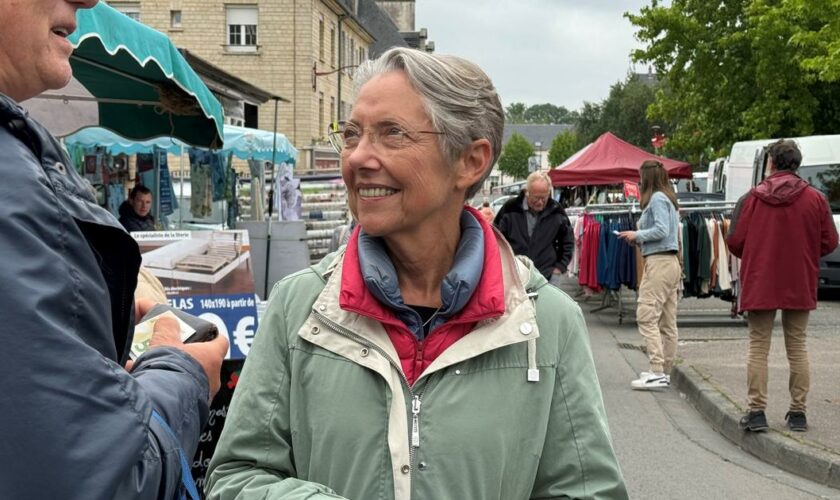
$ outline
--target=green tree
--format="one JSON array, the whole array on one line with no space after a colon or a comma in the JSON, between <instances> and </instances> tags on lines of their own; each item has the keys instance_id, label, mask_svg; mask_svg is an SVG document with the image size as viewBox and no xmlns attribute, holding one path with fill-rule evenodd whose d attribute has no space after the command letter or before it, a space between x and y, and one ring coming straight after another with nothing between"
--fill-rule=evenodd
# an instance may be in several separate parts
<instances>
[{"instance_id":1,"label":"green tree","mask_svg":"<svg viewBox=\"0 0 840 500\"><path fill-rule=\"evenodd\" d=\"M499 168L504 174L509 175L517 179L524 179L528 174L528 159L534 155L534 150L532 145L521 135L517 133L513 133L502 151L499 161Z\"/></svg>"},{"instance_id":2,"label":"green tree","mask_svg":"<svg viewBox=\"0 0 840 500\"><path fill-rule=\"evenodd\" d=\"M667 151L681 150L695 158L707 147L723 153L735 141L747 139L804 135L835 131L840 124L838 103L840 72L840 24L837 0L732 0L725 2L706 0L674 0L667 6L658 0L654 0L637 14L625 14L637 29L636 36L646 47L633 52L633 59L653 64L661 79L667 82L667 90L657 90L655 104L649 108L648 116L653 120L674 123Z\"/></svg>"},{"instance_id":3,"label":"green tree","mask_svg":"<svg viewBox=\"0 0 840 500\"><path fill-rule=\"evenodd\" d=\"M603 127L601 117L602 112L600 103L585 102L579 113L575 125L578 149L590 143L606 131Z\"/></svg>"},{"instance_id":4,"label":"green tree","mask_svg":"<svg viewBox=\"0 0 840 500\"><path fill-rule=\"evenodd\" d=\"M525 123L525 117L524 117L527 106L521 102L512 103L505 108L505 122L510 123L516 124Z\"/></svg>"},{"instance_id":5,"label":"green tree","mask_svg":"<svg viewBox=\"0 0 840 500\"><path fill-rule=\"evenodd\" d=\"M637 75L630 74L624 82L618 82L611 86L609 95L599 104L585 102L575 122L578 140L578 147L582 147L598 138L602 134L609 131L626 141L644 149L651 151L652 126L656 124L668 130L666 123L654 123L648 116L648 109L656 101L655 92L659 85L656 81L643 80Z\"/></svg>"},{"instance_id":6,"label":"green tree","mask_svg":"<svg viewBox=\"0 0 840 500\"><path fill-rule=\"evenodd\" d=\"M549 165L555 167L561 164L565 161L577 151L577 139L575 133L568 129L560 133L553 140L548 155Z\"/></svg>"},{"instance_id":7,"label":"green tree","mask_svg":"<svg viewBox=\"0 0 840 500\"><path fill-rule=\"evenodd\" d=\"M648 107L655 101L654 84L647 83L636 75L629 75L626 81L614 84L607 99L603 102L601 119L603 131L610 131L625 141L642 148L651 151L651 128L654 124L647 116Z\"/></svg>"},{"instance_id":8,"label":"green tree","mask_svg":"<svg viewBox=\"0 0 840 500\"><path fill-rule=\"evenodd\" d=\"M543 124L561 124L572 123L574 116L568 109L562 106L556 106L548 103L529 106L525 111L523 115L526 123Z\"/></svg>"}]
</instances>

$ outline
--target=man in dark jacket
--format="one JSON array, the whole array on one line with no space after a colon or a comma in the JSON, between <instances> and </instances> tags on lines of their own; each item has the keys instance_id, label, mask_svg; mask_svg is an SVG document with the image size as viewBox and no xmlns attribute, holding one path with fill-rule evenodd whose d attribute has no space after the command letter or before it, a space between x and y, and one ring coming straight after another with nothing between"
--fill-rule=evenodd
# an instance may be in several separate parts
<instances>
[{"instance_id":1,"label":"man in dark jacket","mask_svg":"<svg viewBox=\"0 0 840 500\"><path fill-rule=\"evenodd\" d=\"M820 258L834 250L838 244L838 235L826 198L796 174L803 157L793 140L781 140L771 145L768 153L767 178L738 201L727 240L730 251L741 259L740 278L742 289L739 300L739 310L748 312L750 339L748 362L748 386L749 412L741 421L741 427L748 431L766 431L768 427L764 412L767 403L768 355L776 310L781 308L786 350L790 366L789 386L792 399L786 417L791 431L807 430L806 399L810 385L808 356L806 349L806 331L810 311L817 307L817 285Z\"/></svg>"},{"instance_id":2,"label":"man in dark jacket","mask_svg":"<svg viewBox=\"0 0 840 500\"><path fill-rule=\"evenodd\" d=\"M151 213L152 195L151 190L145 186L139 184L134 186L130 192L129 199L123 202L119 208L119 212L120 216L119 221L127 231L131 232L144 231L152 231L156 230L154 217Z\"/></svg>"},{"instance_id":3,"label":"man in dark jacket","mask_svg":"<svg viewBox=\"0 0 840 500\"><path fill-rule=\"evenodd\" d=\"M494 222L511 245L515 253L529 257L544 276L550 280L553 273L565 273L572 257L574 246L574 237L570 222L563 209L551 196L551 181L545 173L535 172L528 176L525 189L516 197L506 202L499 211Z\"/></svg>"},{"instance_id":4,"label":"man in dark jacket","mask_svg":"<svg viewBox=\"0 0 840 500\"><path fill-rule=\"evenodd\" d=\"M2 329L0 416L3 443L0 447L0 499L147 499L174 498L183 490L181 449L189 460L198 445L200 430L209 413L208 399L218 390L220 366L229 345L222 335L216 341L185 345L180 341L178 322L165 317L157 321L149 350L126 367L135 318L151 309L152 302L131 303L141 260L137 245L112 215L99 206L55 138L16 104L46 90L65 86L70 78L68 31L74 30L76 9L93 7L97 0L5 0L0 3L0 19L13 20L0 25L0 176L0 242L0 322Z\"/></svg>"}]
</instances>

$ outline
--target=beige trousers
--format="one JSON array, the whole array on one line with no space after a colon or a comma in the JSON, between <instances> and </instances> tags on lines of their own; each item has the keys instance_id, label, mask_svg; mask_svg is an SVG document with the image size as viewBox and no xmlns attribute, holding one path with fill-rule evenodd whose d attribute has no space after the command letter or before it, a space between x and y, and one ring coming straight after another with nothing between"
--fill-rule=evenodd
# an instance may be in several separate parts
<instances>
[{"instance_id":1,"label":"beige trousers","mask_svg":"<svg viewBox=\"0 0 840 500\"><path fill-rule=\"evenodd\" d=\"M765 410L767 405L768 367L768 359L776 310L748 311L748 322L750 337L747 377L749 407L751 411ZM791 398L789 410L805 412L807 395L810 385L809 362L806 346L806 333L810 310L782 310L782 321L786 351L790 369L789 382L789 390Z\"/></svg>"},{"instance_id":2,"label":"beige trousers","mask_svg":"<svg viewBox=\"0 0 840 500\"><path fill-rule=\"evenodd\" d=\"M661 254L647 256L645 260L644 275L639 289L637 307L637 322L640 334L645 338L651 372L669 374L676 356L678 336L676 316L679 284L682 273L678 255Z\"/></svg>"}]
</instances>

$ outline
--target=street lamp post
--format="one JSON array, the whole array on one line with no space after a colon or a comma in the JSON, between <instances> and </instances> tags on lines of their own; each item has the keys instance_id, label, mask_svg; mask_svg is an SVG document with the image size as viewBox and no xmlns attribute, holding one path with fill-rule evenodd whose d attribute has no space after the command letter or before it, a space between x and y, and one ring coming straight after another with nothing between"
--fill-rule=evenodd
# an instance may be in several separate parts
<instances>
[{"instance_id":1,"label":"street lamp post","mask_svg":"<svg viewBox=\"0 0 840 500\"><path fill-rule=\"evenodd\" d=\"M541 153L542 144L540 141L536 141L534 144L537 149L537 159L538 163L537 170L538 171L542 170Z\"/></svg>"}]
</instances>

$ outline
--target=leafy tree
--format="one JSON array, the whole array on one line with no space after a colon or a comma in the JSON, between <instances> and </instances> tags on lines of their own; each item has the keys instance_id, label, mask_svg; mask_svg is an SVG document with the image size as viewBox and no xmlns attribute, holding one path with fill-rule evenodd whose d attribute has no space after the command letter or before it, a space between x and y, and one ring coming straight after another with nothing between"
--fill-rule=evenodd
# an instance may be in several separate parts
<instances>
[{"instance_id":1,"label":"leafy tree","mask_svg":"<svg viewBox=\"0 0 840 500\"><path fill-rule=\"evenodd\" d=\"M525 119L526 105L520 102L512 103L505 108L505 119L507 123L511 123L516 124L525 123Z\"/></svg>"},{"instance_id":2,"label":"leafy tree","mask_svg":"<svg viewBox=\"0 0 840 500\"><path fill-rule=\"evenodd\" d=\"M658 0L652 0L651 5L643 8L638 14L625 14L637 30L636 36L646 47L632 53L635 60L653 64L661 78L667 82L668 91L658 90L655 105L649 107L649 117L655 120L675 123L667 151L680 150L696 157L708 146L721 153L735 141L754 138L794 136L835 131L840 123L840 107L836 98L840 93L840 13L838 0L731 0L724 2L705 0L674 0L667 6Z\"/></svg>"},{"instance_id":3,"label":"leafy tree","mask_svg":"<svg viewBox=\"0 0 840 500\"><path fill-rule=\"evenodd\" d=\"M647 109L655 100L654 89L652 85L644 82L636 75L630 75L625 82L621 82L612 86L609 96L602 105L602 128L613 133L624 140L630 143L647 150L652 150L651 141L651 127L655 124L647 118Z\"/></svg>"},{"instance_id":4,"label":"leafy tree","mask_svg":"<svg viewBox=\"0 0 840 500\"><path fill-rule=\"evenodd\" d=\"M575 133L567 129L560 133L553 140L548 155L549 164L553 167L560 165L576 152L578 150L577 139Z\"/></svg>"},{"instance_id":5,"label":"leafy tree","mask_svg":"<svg viewBox=\"0 0 840 500\"><path fill-rule=\"evenodd\" d=\"M603 127L601 120L602 111L601 105L596 103L585 102L578 115L575 125L578 149L590 143L606 131Z\"/></svg>"},{"instance_id":6,"label":"leafy tree","mask_svg":"<svg viewBox=\"0 0 840 500\"><path fill-rule=\"evenodd\" d=\"M656 81L651 82L642 79L637 75L630 74L624 82L618 82L611 87L608 97L599 104L586 102L578 115L576 126L579 147L585 146L607 131L611 132L630 143L647 150L651 151L651 126L658 124L666 130L669 128L663 123L655 123L647 116L648 107L655 102L655 89L659 87Z\"/></svg>"},{"instance_id":7,"label":"leafy tree","mask_svg":"<svg viewBox=\"0 0 840 500\"><path fill-rule=\"evenodd\" d=\"M505 108L505 117L507 123L520 124L526 123L533 124L566 124L573 123L577 117L577 112L571 111L562 106L558 106L548 103L540 104L529 106L520 102L516 102L509 105Z\"/></svg>"},{"instance_id":8,"label":"leafy tree","mask_svg":"<svg viewBox=\"0 0 840 500\"><path fill-rule=\"evenodd\" d=\"M541 124L563 124L572 122L574 115L566 108L562 106L557 106L547 103L529 106L524 112L524 116L526 123Z\"/></svg>"},{"instance_id":9,"label":"leafy tree","mask_svg":"<svg viewBox=\"0 0 840 500\"><path fill-rule=\"evenodd\" d=\"M534 150L530 142L521 135L517 133L513 133L502 151L499 161L499 168L504 174L509 175L517 179L524 179L528 174L528 159L534 155Z\"/></svg>"}]
</instances>

